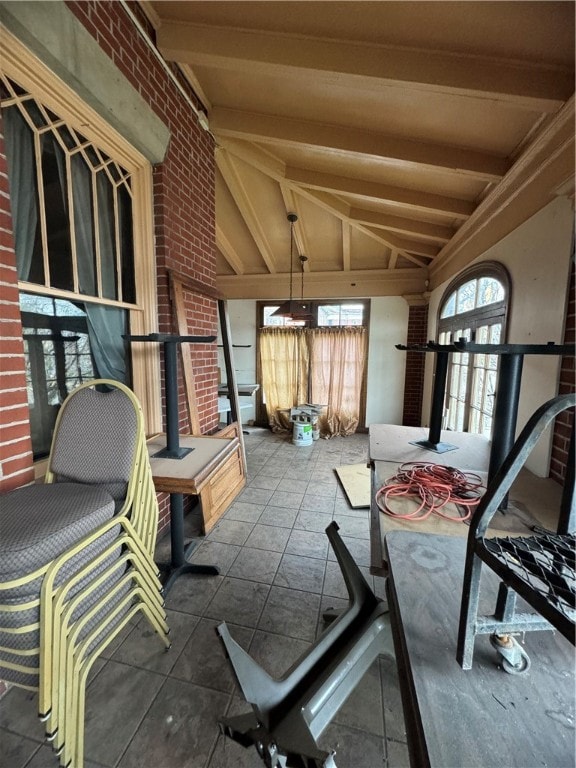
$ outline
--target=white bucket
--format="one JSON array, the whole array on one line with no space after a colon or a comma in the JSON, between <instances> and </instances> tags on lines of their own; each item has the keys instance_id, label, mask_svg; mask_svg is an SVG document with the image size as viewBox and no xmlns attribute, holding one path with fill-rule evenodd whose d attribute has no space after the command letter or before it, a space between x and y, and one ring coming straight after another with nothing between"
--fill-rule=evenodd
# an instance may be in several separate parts
<instances>
[{"instance_id":1,"label":"white bucket","mask_svg":"<svg viewBox=\"0 0 576 768\"><path fill-rule=\"evenodd\" d=\"M312 431L312 424L308 423L294 422L293 433L293 444L299 446L310 446L313 440Z\"/></svg>"}]
</instances>

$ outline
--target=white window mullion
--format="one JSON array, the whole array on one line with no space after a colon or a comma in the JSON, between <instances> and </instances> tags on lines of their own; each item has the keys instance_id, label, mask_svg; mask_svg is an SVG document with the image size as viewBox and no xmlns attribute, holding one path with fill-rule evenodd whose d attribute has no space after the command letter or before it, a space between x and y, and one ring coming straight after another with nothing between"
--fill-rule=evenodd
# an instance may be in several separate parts
<instances>
[{"instance_id":1,"label":"white window mullion","mask_svg":"<svg viewBox=\"0 0 576 768\"><path fill-rule=\"evenodd\" d=\"M43 173L42 166L42 157L41 138L37 130L34 128L34 147L37 172L39 205L38 216L40 224L43 257L44 275L44 284L49 287L51 285L50 276L50 270L48 252L48 242L46 218L45 212L46 206L44 191Z\"/></svg>"},{"instance_id":2,"label":"white window mullion","mask_svg":"<svg viewBox=\"0 0 576 768\"><path fill-rule=\"evenodd\" d=\"M117 287L117 295L119 301L123 301L123 293L122 276L121 261L122 257L121 250L120 223L118 199L119 184L114 184L114 191L113 199L114 207L114 235L115 239L116 261Z\"/></svg>"},{"instance_id":3,"label":"white window mullion","mask_svg":"<svg viewBox=\"0 0 576 768\"><path fill-rule=\"evenodd\" d=\"M72 264L73 282L73 289L74 293L79 293L79 281L77 255L74 207L73 190L70 153L66 151L65 160L66 158L66 179L68 207L70 213L69 216L70 238Z\"/></svg>"},{"instance_id":4,"label":"white window mullion","mask_svg":"<svg viewBox=\"0 0 576 768\"><path fill-rule=\"evenodd\" d=\"M103 297L102 282L101 251L100 246L99 210L97 188L97 176L92 169L92 191L93 203L92 210L94 233L95 261L96 277L96 290L99 297Z\"/></svg>"}]
</instances>

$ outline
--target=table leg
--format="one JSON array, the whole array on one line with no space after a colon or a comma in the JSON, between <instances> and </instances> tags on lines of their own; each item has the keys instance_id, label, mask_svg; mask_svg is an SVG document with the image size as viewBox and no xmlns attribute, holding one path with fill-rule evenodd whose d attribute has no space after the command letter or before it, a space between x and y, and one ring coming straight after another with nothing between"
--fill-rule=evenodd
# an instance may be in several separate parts
<instances>
[{"instance_id":1,"label":"table leg","mask_svg":"<svg viewBox=\"0 0 576 768\"><path fill-rule=\"evenodd\" d=\"M441 351L437 353L432 405L430 419L429 435L427 439L412 442L410 443L434 452L439 454L458 449L455 445L448 443L441 442L441 428L443 415L445 394L449 360L449 352Z\"/></svg>"},{"instance_id":2,"label":"table leg","mask_svg":"<svg viewBox=\"0 0 576 768\"><path fill-rule=\"evenodd\" d=\"M489 462L488 483L490 483L499 470L512 447L515 440L516 427L523 365L523 354L508 354L501 357L500 368L494 408L493 425L493 436ZM506 510L508 505L508 494L506 494L499 507L500 510Z\"/></svg>"},{"instance_id":3,"label":"table leg","mask_svg":"<svg viewBox=\"0 0 576 768\"><path fill-rule=\"evenodd\" d=\"M186 546L184 540L184 526L183 493L170 493L170 505L171 527L170 533L171 541L171 559L169 563L158 564L162 574L162 581L164 594L168 593L174 582L178 577L185 574L208 575L219 575L219 570L216 566L188 563L187 558L198 544L197 540L193 540Z\"/></svg>"}]
</instances>

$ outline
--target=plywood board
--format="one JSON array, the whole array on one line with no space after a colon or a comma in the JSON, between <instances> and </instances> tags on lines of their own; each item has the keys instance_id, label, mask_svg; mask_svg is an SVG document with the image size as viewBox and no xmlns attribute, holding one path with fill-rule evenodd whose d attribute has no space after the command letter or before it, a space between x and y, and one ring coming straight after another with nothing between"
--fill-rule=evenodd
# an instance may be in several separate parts
<instances>
[{"instance_id":1,"label":"plywood board","mask_svg":"<svg viewBox=\"0 0 576 768\"><path fill-rule=\"evenodd\" d=\"M370 469L364 464L355 464L353 465L345 465L335 468L335 470L347 496L349 502L352 508L370 508Z\"/></svg>"}]
</instances>

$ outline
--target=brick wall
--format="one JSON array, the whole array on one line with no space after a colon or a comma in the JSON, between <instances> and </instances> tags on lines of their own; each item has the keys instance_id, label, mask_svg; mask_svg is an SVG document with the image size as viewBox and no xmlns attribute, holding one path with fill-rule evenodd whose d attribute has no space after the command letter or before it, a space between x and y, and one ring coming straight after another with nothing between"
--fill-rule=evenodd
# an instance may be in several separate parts
<instances>
[{"instance_id":1,"label":"brick wall","mask_svg":"<svg viewBox=\"0 0 576 768\"><path fill-rule=\"evenodd\" d=\"M23 347L11 213L3 134L0 138L0 363L0 491L7 491L33 481L32 453L30 437Z\"/></svg>"},{"instance_id":2,"label":"brick wall","mask_svg":"<svg viewBox=\"0 0 576 768\"><path fill-rule=\"evenodd\" d=\"M404 392L403 419L402 423L406 426L421 426L422 399L424 382L425 354L407 351L406 356L405 385ZM428 316L428 305L411 305L409 309L407 344L425 344L427 340Z\"/></svg>"},{"instance_id":3,"label":"brick wall","mask_svg":"<svg viewBox=\"0 0 576 768\"><path fill-rule=\"evenodd\" d=\"M550 472L550 477L563 484L567 465L569 441L574 421L574 411L570 410L562 413L556 420L554 431ZM565 323L564 343L574 345L576 340L575 329L576 323L575 268L573 262L570 285L570 292ZM559 385L559 395L576 391L574 357L562 358Z\"/></svg>"}]
</instances>

